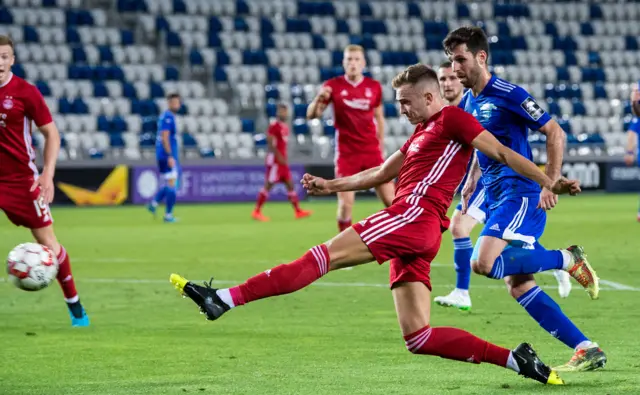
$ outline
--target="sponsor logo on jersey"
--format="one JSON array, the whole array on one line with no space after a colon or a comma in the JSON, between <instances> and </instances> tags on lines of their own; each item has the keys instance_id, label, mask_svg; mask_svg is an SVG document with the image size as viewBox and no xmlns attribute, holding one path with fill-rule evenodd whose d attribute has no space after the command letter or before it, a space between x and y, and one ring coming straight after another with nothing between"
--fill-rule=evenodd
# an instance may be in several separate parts
<instances>
[{"instance_id":1,"label":"sponsor logo on jersey","mask_svg":"<svg viewBox=\"0 0 640 395\"><path fill-rule=\"evenodd\" d=\"M527 97L521 104L521 106L530 117L535 121L539 120L545 112L531 97Z\"/></svg>"},{"instance_id":2,"label":"sponsor logo on jersey","mask_svg":"<svg viewBox=\"0 0 640 395\"><path fill-rule=\"evenodd\" d=\"M370 109L370 105L371 101L368 99L354 99L350 100L348 99L344 99L344 103L349 107L355 109L357 109L367 111Z\"/></svg>"}]
</instances>

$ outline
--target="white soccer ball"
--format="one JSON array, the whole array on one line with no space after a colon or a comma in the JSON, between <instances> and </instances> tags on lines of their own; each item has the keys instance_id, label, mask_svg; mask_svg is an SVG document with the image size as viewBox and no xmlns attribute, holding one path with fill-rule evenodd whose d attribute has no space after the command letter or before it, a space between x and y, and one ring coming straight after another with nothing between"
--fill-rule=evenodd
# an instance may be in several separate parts
<instances>
[{"instance_id":1,"label":"white soccer ball","mask_svg":"<svg viewBox=\"0 0 640 395\"><path fill-rule=\"evenodd\" d=\"M9 254L7 260L7 271L10 281L17 287L23 290L30 291L36 291L47 287L57 276L59 264L55 255L52 250L45 246L35 243L26 243L16 246Z\"/></svg>"}]
</instances>

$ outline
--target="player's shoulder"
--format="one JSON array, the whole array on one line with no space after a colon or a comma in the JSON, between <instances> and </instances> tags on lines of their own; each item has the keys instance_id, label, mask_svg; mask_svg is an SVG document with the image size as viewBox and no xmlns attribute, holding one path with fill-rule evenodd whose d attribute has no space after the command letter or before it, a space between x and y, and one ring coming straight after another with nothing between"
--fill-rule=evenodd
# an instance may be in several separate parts
<instances>
[{"instance_id":1,"label":"player's shoulder","mask_svg":"<svg viewBox=\"0 0 640 395\"><path fill-rule=\"evenodd\" d=\"M11 89L23 92L26 94L38 94L40 93L36 86L23 78L19 77L14 74L11 78L10 85L7 86Z\"/></svg>"},{"instance_id":2,"label":"player's shoulder","mask_svg":"<svg viewBox=\"0 0 640 395\"><path fill-rule=\"evenodd\" d=\"M368 76L365 76L364 78L364 82L366 85L376 87L381 89L381 87L382 87L380 82L372 77Z\"/></svg>"},{"instance_id":3,"label":"player's shoulder","mask_svg":"<svg viewBox=\"0 0 640 395\"><path fill-rule=\"evenodd\" d=\"M324 83L325 86L334 86L342 84L345 82L344 76L340 75L341 76L336 76L326 80Z\"/></svg>"},{"instance_id":4,"label":"player's shoulder","mask_svg":"<svg viewBox=\"0 0 640 395\"><path fill-rule=\"evenodd\" d=\"M522 101L525 98L529 96L529 94L525 89L518 85L497 77L494 77L489 83L490 91L492 96L499 97L508 102Z\"/></svg>"}]
</instances>

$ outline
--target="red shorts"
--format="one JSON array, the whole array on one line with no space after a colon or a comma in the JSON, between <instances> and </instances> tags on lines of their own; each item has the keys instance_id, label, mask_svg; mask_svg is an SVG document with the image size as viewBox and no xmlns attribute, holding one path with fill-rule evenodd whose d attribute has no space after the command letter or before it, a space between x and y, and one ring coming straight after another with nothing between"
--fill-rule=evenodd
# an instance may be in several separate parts
<instances>
[{"instance_id":1,"label":"red shorts","mask_svg":"<svg viewBox=\"0 0 640 395\"><path fill-rule=\"evenodd\" d=\"M16 182L0 182L0 210L4 211L11 222L17 226L22 226L31 229L39 229L51 225L53 221L48 204L44 203L39 200L40 188L36 188L33 192L30 191L33 181L29 179Z\"/></svg>"},{"instance_id":2,"label":"red shorts","mask_svg":"<svg viewBox=\"0 0 640 395\"><path fill-rule=\"evenodd\" d=\"M291 178L291 175L289 167L274 163L274 164L266 166L266 173L265 177L268 182L272 184L288 182Z\"/></svg>"},{"instance_id":3,"label":"red shorts","mask_svg":"<svg viewBox=\"0 0 640 395\"><path fill-rule=\"evenodd\" d=\"M421 207L402 202L384 209L353 225L354 229L365 243L377 261L381 264L391 259L390 266L390 283L391 287L400 282L423 282L431 291L430 272L430 264L439 251L442 235L446 228L440 216Z\"/></svg>"},{"instance_id":4,"label":"red shorts","mask_svg":"<svg viewBox=\"0 0 640 395\"><path fill-rule=\"evenodd\" d=\"M350 176L369 169L382 165L384 162L383 156L379 153L375 154L365 154L341 155L340 154L335 162L335 177L337 178Z\"/></svg>"}]
</instances>

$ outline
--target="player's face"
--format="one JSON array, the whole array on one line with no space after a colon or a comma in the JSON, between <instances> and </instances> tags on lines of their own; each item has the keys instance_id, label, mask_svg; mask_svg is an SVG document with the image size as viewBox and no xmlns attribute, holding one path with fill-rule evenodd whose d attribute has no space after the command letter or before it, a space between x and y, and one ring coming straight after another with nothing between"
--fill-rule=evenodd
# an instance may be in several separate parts
<instances>
[{"instance_id":1,"label":"player's face","mask_svg":"<svg viewBox=\"0 0 640 395\"><path fill-rule=\"evenodd\" d=\"M281 107L279 106L276 114L277 118L281 121L286 121L288 118L288 108L283 106Z\"/></svg>"},{"instance_id":2,"label":"player's face","mask_svg":"<svg viewBox=\"0 0 640 395\"><path fill-rule=\"evenodd\" d=\"M462 85L466 88L472 88L481 76L483 67L486 62L486 54L484 51L480 51L474 56L472 52L469 51L466 44L461 44L454 48L450 56L453 71L459 79Z\"/></svg>"},{"instance_id":3,"label":"player's face","mask_svg":"<svg viewBox=\"0 0 640 395\"><path fill-rule=\"evenodd\" d=\"M425 121L429 118L429 105L433 99L432 94L417 86L409 84L406 84L399 87L396 91L396 99L400 107L400 113L406 116L409 122L414 125L418 124Z\"/></svg>"},{"instance_id":4,"label":"player's face","mask_svg":"<svg viewBox=\"0 0 640 395\"><path fill-rule=\"evenodd\" d=\"M361 51L355 50L357 51L345 51L343 59L343 66L346 74L350 77L360 77L363 73L364 69L366 65L364 55Z\"/></svg>"},{"instance_id":5,"label":"player's face","mask_svg":"<svg viewBox=\"0 0 640 395\"><path fill-rule=\"evenodd\" d=\"M455 100L459 97L461 93L463 88L461 83L459 79L455 73L454 73L452 68L440 68L438 71L438 77L440 85L442 95L447 101L451 102Z\"/></svg>"},{"instance_id":6,"label":"player's face","mask_svg":"<svg viewBox=\"0 0 640 395\"><path fill-rule=\"evenodd\" d=\"M14 64L15 58L12 48L8 45L2 45L0 48L0 82L4 83L8 77L11 70L11 66Z\"/></svg>"},{"instance_id":7,"label":"player's face","mask_svg":"<svg viewBox=\"0 0 640 395\"><path fill-rule=\"evenodd\" d=\"M181 102L180 98L171 98L168 103L169 109L171 111L175 113L179 111L181 107Z\"/></svg>"}]
</instances>

